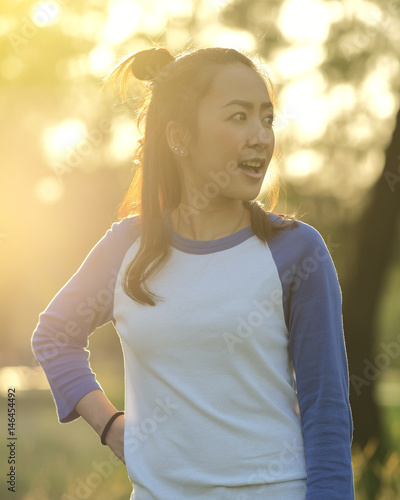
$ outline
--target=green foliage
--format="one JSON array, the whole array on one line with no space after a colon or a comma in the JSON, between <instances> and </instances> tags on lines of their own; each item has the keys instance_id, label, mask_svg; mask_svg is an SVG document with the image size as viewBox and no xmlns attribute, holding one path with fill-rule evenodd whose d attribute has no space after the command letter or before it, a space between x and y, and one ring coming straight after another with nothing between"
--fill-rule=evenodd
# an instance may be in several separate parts
<instances>
[{"instance_id":1,"label":"green foliage","mask_svg":"<svg viewBox=\"0 0 400 500\"><path fill-rule=\"evenodd\" d=\"M383 461L375 457L375 454L377 446L376 442L370 441L362 450L358 448L354 448L352 453L356 498L358 500L366 500L370 498L369 494L372 476L379 478L380 485L375 500L398 500L400 493L400 454L394 451L388 454Z\"/></svg>"}]
</instances>

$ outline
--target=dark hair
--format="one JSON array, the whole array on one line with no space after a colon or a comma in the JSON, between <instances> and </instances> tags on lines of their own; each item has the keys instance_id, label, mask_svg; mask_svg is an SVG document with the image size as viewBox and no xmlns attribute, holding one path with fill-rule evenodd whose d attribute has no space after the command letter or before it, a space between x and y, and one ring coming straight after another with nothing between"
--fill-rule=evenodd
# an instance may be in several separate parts
<instances>
[{"instance_id":1,"label":"dark hair","mask_svg":"<svg viewBox=\"0 0 400 500\"><path fill-rule=\"evenodd\" d=\"M148 289L146 282L149 277L161 269L168 259L171 250L169 231L165 223L163 213L167 210L177 207L181 200L181 186L177 168L166 138L166 126L171 121L175 121L191 132L195 133L197 111L199 103L209 90L216 74L222 65L241 63L255 71L265 82L271 99L274 104L273 86L267 75L263 74L249 58L234 49L220 48L204 48L185 53L175 58L165 48L153 48L130 55L114 69L106 81L120 88L122 98L126 98L127 86L132 73L137 79L149 81L146 96L138 118L139 131L144 126L143 136L139 141L136 153L136 171L132 182L123 200L119 210L120 219L135 214L140 216L141 235L140 244L137 254L128 267L123 284L125 292L134 300L142 304L156 305L156 300L160 299ZM264 208L256 201L246 201L245 204L251 213L251 223L254 232L264 243L271 237L274 229ZM276 205L278 192L271 194L270 211Z\"/></svg>"}]
</instances>

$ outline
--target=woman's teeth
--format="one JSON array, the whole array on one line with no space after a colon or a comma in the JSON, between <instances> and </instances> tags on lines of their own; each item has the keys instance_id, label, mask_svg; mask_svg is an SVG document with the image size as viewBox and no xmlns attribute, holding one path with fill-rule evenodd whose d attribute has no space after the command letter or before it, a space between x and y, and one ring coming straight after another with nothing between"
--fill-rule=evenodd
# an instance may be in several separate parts
<instances>
[{"instance_id":1,"label":"woman's teeth","mask_svg":"<svg viewBox=\"0 0 400 500\"><path fill-rule=\"evenodd\" d=\"M246 165L253 167L261 167L261 162L257 161L248 161L246 162L242 162Z\"/></svg>"},{"instance_id":2,"label":"woman's teeth","mask_svg":"<svg viewBox=\"0 0 400 500\"><path fill-rule=\"evenodd\" d=\"M257 179L261 178L263 174L261 167L263 166L263 162L259 161L245 161L247 162L243 162L239 163L239 166L244 174L250 177Z\"/></svg>"},{"instance_id":3,"label":"woman's teeth","mask_svg":"<svg viewBox=\"0 0 400 500\"><path fill-rule=\"evenodd\" d=\"M245 162L241 162L239 165L239 167L244 168L251 168L254 172L258 172L261 167L262 167L262 163L259 161L249 161Z\"/></svg>"}]
</instances>

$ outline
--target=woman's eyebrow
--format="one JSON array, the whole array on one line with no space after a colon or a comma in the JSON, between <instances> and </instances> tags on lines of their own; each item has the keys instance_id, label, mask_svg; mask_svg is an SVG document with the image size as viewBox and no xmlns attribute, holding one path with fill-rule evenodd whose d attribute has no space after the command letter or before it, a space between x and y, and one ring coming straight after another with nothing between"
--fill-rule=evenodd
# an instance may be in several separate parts
<instances>
[{"instance_id":1,"label":"woman's eyebrow","mask_svg":"<svg viewBox=\"0 0 400 500\"><path fill-rule=\"evenodd\" d=\"M229 102L223 106L221 107L223 108L227 107L231 105L239 105L247 109L251 109L254 107L253 103L244 100L236 99ZM272 101L268 101L261 104L261 109L273 108Z\"/></svg>"}]
</instances>

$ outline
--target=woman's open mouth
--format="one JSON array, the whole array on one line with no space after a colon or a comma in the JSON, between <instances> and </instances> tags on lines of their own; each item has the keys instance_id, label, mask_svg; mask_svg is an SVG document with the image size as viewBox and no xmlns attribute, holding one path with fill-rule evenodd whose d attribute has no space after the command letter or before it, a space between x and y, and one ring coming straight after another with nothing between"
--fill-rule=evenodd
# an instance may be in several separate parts
<instances>
[{"instance_id":1,"label":"woman's open mouth","mask_svg":"<svg viewBox=\"0 0 400 500\"><path fill-rule=\"evenodd\" d=\"M238 165L242 172L249 177L256 179L262 178L264 174L264 170L263 168L265 164L265 160L261 159L255 159L251 160L241 161Z\"/></svg>"}]
</instances>

